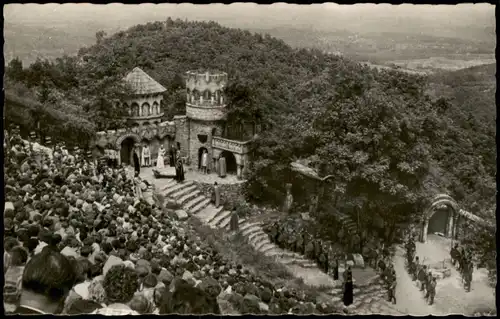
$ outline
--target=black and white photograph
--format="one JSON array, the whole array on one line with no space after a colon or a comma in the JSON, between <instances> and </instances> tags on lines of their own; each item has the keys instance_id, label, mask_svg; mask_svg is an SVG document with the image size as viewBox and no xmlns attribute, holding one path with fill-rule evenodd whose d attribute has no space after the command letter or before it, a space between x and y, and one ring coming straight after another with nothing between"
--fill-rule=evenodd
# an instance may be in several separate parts
<instances>
[{"instance_id":1,"label":"black and white photograph","mask_svg":"<svg viewBox=\"0 0 500 319\"><path fill-rule=\"evenodd\" d=\"M4 102L3 106L4 194L4 313L8 315L169 315L325 315L496 316L496 59L495 5L487 3L446 5L402 4L273 3L264 4L236 2L231 4L153 3L61 3L4 4Z\"/></svg>"}]
</instances>

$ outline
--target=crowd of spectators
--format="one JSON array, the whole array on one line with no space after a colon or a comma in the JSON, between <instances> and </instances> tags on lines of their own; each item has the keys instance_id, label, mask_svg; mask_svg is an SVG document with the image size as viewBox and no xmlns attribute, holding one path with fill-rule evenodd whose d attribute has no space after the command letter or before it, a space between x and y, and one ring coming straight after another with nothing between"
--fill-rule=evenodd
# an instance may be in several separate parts
<instances>
[{"instance_id":1,"label":"crowd of spectators","mask_svg":"<svg viewBox=\"0 0 500 319\"><path fill-rule=\"evenodd\" d=\"M90 313L107 315L168 314L172 313L199 314L221 314L217 298L223 296L241 313L330 313L334 310L328 305L317 303L314 297L285 287L276 287L241 266L224 260L218 252L186 229L186 225L171 217L168 211L142 199L142 192L148 190L148 183L135 177L124 167L110 167L85 158L82 154L70 152L60 145L50 149L25 141L15 132L5 132L4 148L5 154L4 266L4 305L7 313L32 314L75 314Z\"/></svg>"}]
</instances>

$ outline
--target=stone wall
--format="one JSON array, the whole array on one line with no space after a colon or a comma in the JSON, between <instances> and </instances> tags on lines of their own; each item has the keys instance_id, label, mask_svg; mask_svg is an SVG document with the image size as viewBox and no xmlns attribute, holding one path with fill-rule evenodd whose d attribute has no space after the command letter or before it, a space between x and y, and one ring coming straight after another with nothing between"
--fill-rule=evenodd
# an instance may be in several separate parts
<instances>
[{"instance_id":1,"label":"stone wall","mask_svg":"<svg viewBox=\"0 0 500 319\"><path fill-rule=\"evenodd\" d=\"M208 122L194 121L190 119L189 122L189 145L190 149L189 150L190 162L193 169L198 169L198 164L200 159L199 154L200 148L206 148L208 152L208 161L209 169L213 170L212 151L212 130L221 130L223 124L219 122ZM207 136L207 140L203 143L199 140L198 135L202 134Z\"/></svg>"},{"instance_id":2,"label":"stone wall","mask_svg":"<svg viewBox=\"0 0 500 319\"><path fill-rule=\"evenodd\" d=\"M190 118L198 120L207 121L212 121L225 120L227 116L227 109L223 106L198 106L188 103L186 105L186 115Z\"/></svg>"},{"instance_id":3,"label":"stone wall","mask_svg":"<svg viewBox=\"0 0 500 319\"><path fill-rule=\"evenodd\" d=\"M183 116L174 116L174 120L176 129L175 140L174 146L177 148L177 143L181 144L180 145L181 150L181 156L186 156L188 155L189 147L190 147L189 142L189 122L187 118L188 117L181 115Z\"/></svg>"},{"instance_id":4,"label":"stone wall","mask_svg":"<svg viewBox=\"0 0 500 319\"><path fill-rule=\"evenodd\" d=\"M224 205L226 203L234 203L234 204L245 201L245 197L243 193L244 182L233 184L219 184L219 188L221 193L221 205ZM195 183L202 194L208 198L211 198L212 190L214 185L202 182L195 181Z\"/></svg>"}]
</instances>

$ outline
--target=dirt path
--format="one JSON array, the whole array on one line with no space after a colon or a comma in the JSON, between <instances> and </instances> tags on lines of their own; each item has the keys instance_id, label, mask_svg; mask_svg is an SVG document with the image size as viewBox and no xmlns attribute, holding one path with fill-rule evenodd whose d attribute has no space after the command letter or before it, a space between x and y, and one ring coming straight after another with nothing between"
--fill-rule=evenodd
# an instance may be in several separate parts
<instances>
[{"instance_id":1,"label":"dirt path","mask_svg":"<svg viewBox=\"0 0 500 319\"><path fill-rule=\"evenodd\" d=\"M405 268L404 250L398 246L394 260L394 267L396 271L397 279L396 296L397 300L397 304L392 307L403 313L414 316L437 315L447 315L449 314L436 309L435 305L429 306L424 298L424 293L420 291L409 275Z\"/></svg>"}]
</instances>

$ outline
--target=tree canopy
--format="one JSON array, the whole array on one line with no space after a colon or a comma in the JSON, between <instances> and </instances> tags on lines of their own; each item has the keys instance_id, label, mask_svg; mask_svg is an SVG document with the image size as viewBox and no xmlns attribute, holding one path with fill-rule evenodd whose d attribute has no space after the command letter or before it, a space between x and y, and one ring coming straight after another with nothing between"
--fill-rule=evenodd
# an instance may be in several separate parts
<instances>
[{"instance_id":1,"label":"tree canopy","mask_svg":"<svg viewBox=\"0 0 500 319\"><path fill-rule=\"evenodd\" d=\"M25 69L16 59L10 63L6 72L13 82L20 82L36 95L38 102L47 105L55 102L60 112L83 118L99 130L119 127L124 110L115 103L127 89L119 82L127 72L138 66L166 88L162 108L168 118L185 111L185 85L183 77L187 70L218 69L229 73L229 84L226 91L231 120L237 122L258 116L265 130L254 140L247 193L250 200L269 201L281 205L285 192L284 185L291 180L290 162L299 158L314 158L325 174L336 175L326 192L324 212L334 209L349 209L363 212L367 224L378 215L391 228L416 218L429 198L437 192L448 192L466 208L479 215L494 206L496 161L491 91L484 92L484 71L476 69L427 78L395 71L370 69L343 57L326 54L317 49L293 49L281 40L243 30L226 28L214 22L191 22L170 19L136 26L112 35L98 31L95 45L81 48L76 56L67 56L53 61L39 60Z\"/></svg>"}]
</instances>

